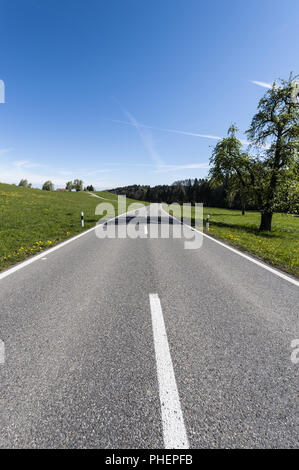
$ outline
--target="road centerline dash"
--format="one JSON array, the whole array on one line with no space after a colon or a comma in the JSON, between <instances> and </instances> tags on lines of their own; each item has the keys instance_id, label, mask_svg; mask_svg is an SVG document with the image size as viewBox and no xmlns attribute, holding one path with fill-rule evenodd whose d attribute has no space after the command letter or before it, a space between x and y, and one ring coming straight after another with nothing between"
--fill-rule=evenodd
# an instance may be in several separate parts
<instances>
[{"instance_id":1,"label":"road centerline dash","mask_svg":"<svg viewBox=\"0 0 299 470\"><path fill-rule=\"evenodd\" d=\"M170 351L165 326L161 304L158 294L149 294L152 319L153 335L155 351L159 389L164 445L166 449L188 449L189 445L182 412Z\"/></svg>"}]
</instances>

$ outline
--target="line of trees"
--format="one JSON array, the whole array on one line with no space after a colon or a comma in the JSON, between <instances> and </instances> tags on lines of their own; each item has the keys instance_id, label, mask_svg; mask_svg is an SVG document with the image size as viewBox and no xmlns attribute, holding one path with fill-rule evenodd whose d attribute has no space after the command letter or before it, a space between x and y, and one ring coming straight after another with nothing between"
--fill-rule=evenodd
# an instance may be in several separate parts
<instances>
[{"instance_id":1,"label":"line of trees","mask_svg":"<svg viewBox=\"0 0 299 470\"><path fill-rule=\"evenodd\" d=\"M66 184L65 190L70 191L72 190L81 191L83 190L83 181L79 179L75 179L74 181L68 181ZM54 185L52 181L49 180L43 183L42 190L50 191L54 191ZM28 183L28 179L21 179L18 185L19 186L21 187L32 188L32 184ZM89 185L85 187L84 186L84 191L93 191L95 190L93 186L94 185Z\"/></svg>"},{"instance_id":2,"label":"line of trees","mask_svg":"<svg viewBox=\"0 0 299 470\"><path fill-rule=\"evenodd\" d=\"M222 185L215 186L207 179L199 179L195 178L194 180L189 179L177 181L170 185L159 185L152 187L144 185L134 185L112 189L111 192L121 195L125 195L131 198L143 201L147 201L155 203L166 202L169 204L176 202L180 204L201 202L208 206L221 207L226 208L241 209L241 201L240 194L236 193L233 198L227 198L224 186ZM255 209L255 206L250 206L249 209Z\"/></svg>"}]
</instances>

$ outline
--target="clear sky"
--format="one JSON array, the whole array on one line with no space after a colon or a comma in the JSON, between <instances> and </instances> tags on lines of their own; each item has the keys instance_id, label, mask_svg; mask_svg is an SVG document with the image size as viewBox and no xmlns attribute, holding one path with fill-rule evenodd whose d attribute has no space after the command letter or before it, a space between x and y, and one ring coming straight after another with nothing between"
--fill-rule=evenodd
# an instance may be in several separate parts
<instances>
[{"instance_id":1,"label":"clear sky","mask_svg":"<svg viewBox=\"0 0 299 470\"><path fill-rule=\"evenodd\" d=\"M252 82L272 83L278 77L288 78L290 71L299 72L299 0L293 0L7 0L0 0L0 78L5 84L5 103L0 103L0 182L18 183L21 177L26 177L37 187L49 178L61 188L67 181L78 177L98 188L106 188L130 184L167 184L179 179L207 176L210 152L218 140L206 136L222 137L233 121L240 127L240 138L249 125L259 100L267 89Z\"/></svg>"}]
</instances>

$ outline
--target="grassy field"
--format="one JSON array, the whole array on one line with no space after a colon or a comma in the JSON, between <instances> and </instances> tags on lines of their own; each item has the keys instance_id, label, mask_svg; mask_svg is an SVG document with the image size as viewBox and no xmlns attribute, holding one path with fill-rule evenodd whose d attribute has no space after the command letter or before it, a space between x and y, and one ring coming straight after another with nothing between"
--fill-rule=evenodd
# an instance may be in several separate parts
<instances>
[{"instance_id":1,"label":"grassy field","mask_svg":"<svg viewBox=\"0 0 299 470\"><path fill-rule=\"evenodd\" d=\"M81 232L81 211L84 211L85 229L94 226L99 218L95 213L96 206L101 203L101 199L90 196L87 192L49 192L36 189L29 189L0 183L0 271L13 264L39 252ZM115 215L117 215L116 196L106 192L96 192L99 196L109 199L115 208ZM128 199L127 204L135 201ZM115 216L112 211L111 217Z\"/></svg>"},{"instance_id":2,"label":"grassy field","mask_svg":"<svg viewBox=\"0 0 299 470\"><path fill-rule=\"evenodd\" d=\"M209 213L210 217L210 226L209 235L222 240L231 245L249 253L262 260L287 272L299 277L299 216L279 213L273 215L272 232L258 232L260 221L260 213L256 212L247 212L245 216L241 216L241 211L204 207L204 220Z\"/></svg>"}]
</instances>

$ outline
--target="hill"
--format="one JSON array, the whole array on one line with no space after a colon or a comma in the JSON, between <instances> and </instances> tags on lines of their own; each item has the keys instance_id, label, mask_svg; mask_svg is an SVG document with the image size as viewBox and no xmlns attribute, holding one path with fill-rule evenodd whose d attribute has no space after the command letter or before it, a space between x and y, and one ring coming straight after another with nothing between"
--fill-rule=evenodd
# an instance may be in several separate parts
<instances>
[{"instance_id":1,"label":"hill","mask_svg":"<svg viewBox=\"0 0 299 470\"><path fill-rule=\"evenodd\" d=\"M95 208L102 200L92 196L87 192L67 192L45 191L0 183L0 271L10 265L22 260L81 232L95 225L99 217L95 215ZM116 197L106 192L97 192L96 194L111 201L117 214ZM85 228L81 229L81 211L84 211ZM128 199L128 203L133 202Z\"/></svg>"}]
</instances>

